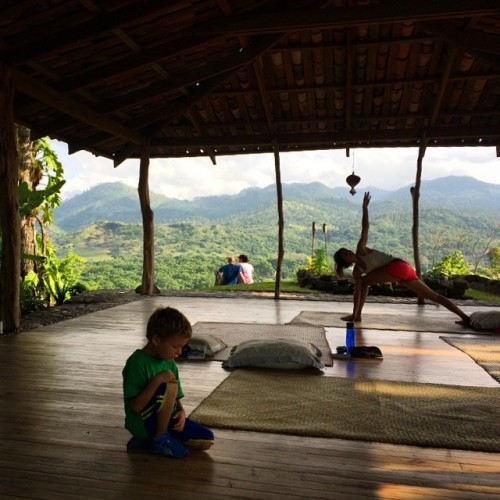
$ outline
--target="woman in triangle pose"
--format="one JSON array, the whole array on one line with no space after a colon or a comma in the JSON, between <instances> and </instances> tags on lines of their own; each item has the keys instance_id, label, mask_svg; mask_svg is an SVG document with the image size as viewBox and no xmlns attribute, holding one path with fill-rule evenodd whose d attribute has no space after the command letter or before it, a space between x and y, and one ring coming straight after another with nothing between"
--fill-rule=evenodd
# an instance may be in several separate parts
<instances>
[{"instance_id":1,"label":"woman in triangle pose","mask_svg":"<svg viewBox=\"0 0 500 500\"><path fill-rule=\"evenodd\" d=\"M463 325L468 325L470 321L469 317L455 304L447 298L437 293L422 282L411 265L405 261L383 252L368 247L369 219L368 207L371 199L370 192L364 194L362 209L362 226L361 235L355 252L345 248L339 249L334 255L335 267L337 276L342 277L345 269L354 264L353 275L355 283L353 314L341 318L346 321L362 321L362 310L365 303L369 288L371 285L389 282L395 282L413 291L419 296L442 305L461 318L456 322Z\"/></svg>"}]
</instances>

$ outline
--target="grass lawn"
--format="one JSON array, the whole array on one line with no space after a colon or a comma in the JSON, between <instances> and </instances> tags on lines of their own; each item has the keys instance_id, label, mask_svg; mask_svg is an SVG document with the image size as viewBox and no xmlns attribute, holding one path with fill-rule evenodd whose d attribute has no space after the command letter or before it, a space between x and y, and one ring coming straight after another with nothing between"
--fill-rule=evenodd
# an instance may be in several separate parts
<instances>
[{"instance_id":1,"label":"grass lawn","mask_svg":"<svg viewBox=\"0 0 500 500\"><path fill-rule=\"evenodd\" d=\"M240 291L275 292L275 281L270 280L268 281L257 282L252 284L243 284L219 286L215 286L202 289L203 291L214 292L220 291L221 289ZM280 291L285 293L317 294L321 293L321 291L300 287L296 281L290 280L282 280L280 286Z\"/></svg>"},{"instance_id":2,"label":"grass lawn","mask_svg":"<svg viewBox=\"0 0 500 500\"><path fill-rule=\"evenodd\" d=\"M471 298L477 300L481 300L500 303L500 296L474 289L475 288L468 288L465 292L465 297Z\"/></svg>"},{"instance_id":3,"label":"grass lawn","mask_svg":"<svg viewBox=\"0 0 500 500\"><path fill-rule=\"evenodd\" d=\"M270 292L275 292L275 282L272 280L249 284L226 285L225 287L215 286L202 289L203 291L212 292L216 292L221 290L221 288L228 290L243 291ZM282 280L280 290L282 293L319 294L322 293L321 291L300 287L296 281L292 280ZM464 297L468 298L493 302L500 303L500 296L492 294L471 288L470 288L465 291Z\"/></svg>"}]
</instances>

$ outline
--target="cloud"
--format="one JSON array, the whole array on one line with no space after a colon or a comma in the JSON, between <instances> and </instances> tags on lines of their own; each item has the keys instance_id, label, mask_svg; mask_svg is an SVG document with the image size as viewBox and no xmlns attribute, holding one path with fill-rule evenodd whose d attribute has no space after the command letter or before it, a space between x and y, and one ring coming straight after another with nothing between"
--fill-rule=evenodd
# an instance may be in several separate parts
<instances>
[{"instance_id":1,"label":"cloud","mask_svg":"<svg viewBox=\"0 0 500 500\"><path fill-rule=\"evenodd\" d=\"M414 183L418 152L416 148L387 148L383 149L361 149L351 150L351 157L346 157L344 150L314 151L295 153L281 153L280 158L281 182L286 183L321 182L329 187L346 186L345 179L353 170L362 178L359 188L374 187L389 190L397 189ZM235 194L248 187L265 187L276 182L274 159L272 154L217 157L216 166L208 158L152 159L150 163L149 182L151 191L173 198L182 199L191 199L202 196ZM83 151L68 156L66 144L56 141L51 142L63 165L67 181L62 192L64 200L104 182L122 182L133 187L137 187L139 175L139 160L128 160L115 169L112 161ZM451 175L471 176L486 182L500 184L500 169L494 148L428 148L423 161L422 180L430 180Z\"/></svg>"}]
</instances>

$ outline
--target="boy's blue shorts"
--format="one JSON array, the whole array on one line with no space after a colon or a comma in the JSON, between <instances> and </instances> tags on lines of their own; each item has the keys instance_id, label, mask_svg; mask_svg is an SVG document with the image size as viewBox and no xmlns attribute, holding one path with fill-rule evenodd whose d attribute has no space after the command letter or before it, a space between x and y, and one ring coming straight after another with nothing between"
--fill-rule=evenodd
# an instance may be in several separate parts
<instances>
[{"instance_id":1,"label":"boy's blue shorts","mask_svg":"<svg viewBox=\"0 0 500 500\"><path fill-rule=\"evenodd\" d=\"M176 439L183 442L192 441L214 441L214 433L206 427L188 418L186 418L183 430L179 432L172 429L177 421L172 418L169 424L169 433ZM164 399L166 395L166 384L161 384L158 388L155 394L141 412L143 418L145 429L149 437L152 438L156 435L157 417L158 412L163 405Z\"/></svg>"}]
</instances>

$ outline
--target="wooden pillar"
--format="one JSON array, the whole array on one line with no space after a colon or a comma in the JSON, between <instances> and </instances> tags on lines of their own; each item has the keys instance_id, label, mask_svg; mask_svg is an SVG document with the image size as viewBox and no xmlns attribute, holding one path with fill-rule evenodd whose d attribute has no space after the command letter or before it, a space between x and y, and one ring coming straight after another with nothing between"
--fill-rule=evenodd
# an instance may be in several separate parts
<instances>
[{"instance_id":1,"label":"wooden pillar","mask_svg":"<svg viewBox=\"0 0 500 500\"><path fill-rule=\"evenodd\" d=\"M20 307L20 221L18 193L18 163L13 106L13 90L12 75L7 67L0 63L0 198L0 226L2 235L0 277L0 319L3 323L3 333L15 333L19 331L21 314Z\"/></svg>"},{"instance_id":2,"label":"wooden pillar","mask_svg":"<svg viewBox=\"0 0 500 500\"><path fill-rule=\"evenodd\" d=\"M420 147L417 162L417 166L415 186L411 188L410 193L411 191L413 210L413 219L412 232L413 248L415 268L417 275L421 278L421 269L419 249L419 203L422 168L423 160L426 148L426 142L424 138ZM424 299L419 296L418 299L418 304L424 304Z\"/></svg>"},{"instance_id":3,"label":"wooden pillar","mask_svg":"<svg viewBox=\"0 0 500 500\"><path fill-rule=\"evenodd\" d=\"M154 214L150 207L149 186L148 178L149 176L149 166L150 160L148 147L143 147L141 151L140 170L138 191L140 202L143 226L143 266L142 283L138 290L142 295L153 295L155 291L154 280Z\"/></svg>"},{"instance_id":4,"label":"wooden pillar","mask_svg":"<svg viewBox=\"0 0 500 500\"><path fill-rule=\"evenodd\" d=\"M277 198L278 220L278 255L276 271L275 290L275 299L279 299L280 297L281 274L282 270L282 265L284 253L284 225L283 204L282 185L281 181L280 162L279 150L277 145L275 142L274 148L275 168L276 182Z\"/></svg>"}]
</instances>

